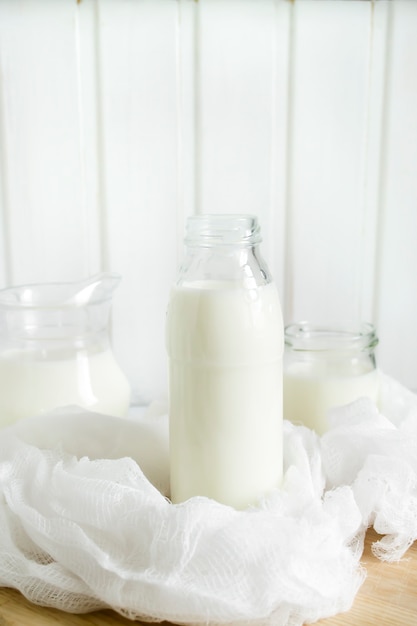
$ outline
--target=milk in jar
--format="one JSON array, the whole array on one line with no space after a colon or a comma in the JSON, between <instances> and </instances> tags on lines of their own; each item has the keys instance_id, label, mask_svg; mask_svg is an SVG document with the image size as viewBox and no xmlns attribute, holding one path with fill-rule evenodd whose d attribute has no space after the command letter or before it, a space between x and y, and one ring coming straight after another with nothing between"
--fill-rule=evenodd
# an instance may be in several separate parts
<instances>
[{"instance_id":1,"label":"milk in jar","mask_svg":"<svg viewBox=\"0 0 417 626\"><path fill-rule=\"evenodd\" d=\"M283 329L280 303L277 291L258 249L260 237L257 219L251 216L207 216L190 217L186 241L187 251L178 282L172 289L167 316L167 348L169 356L170 396L170 458L171 498L173 502L181 502L193 496L205 496L240 509L255 503L281 484L282 475L282 373Z\"/></svg>"},{"instance_id":2,"label":"milk in jar","mask_svg":"<svg viewBox=\"0 0 417 626\"><path fill-rule=\"evenodd\" d=\"M330 425L329 414L333 408L348 404L361 397L369 397L377 406L379 393L379 375L376 365L374 350L378 342L374 327L367 322L358 326L321 326L303 322L287 326L285 330L284 389L284 418L298 424L304 425L314 430L321 435L327 431Z\"/></svg>"}]
</instances>

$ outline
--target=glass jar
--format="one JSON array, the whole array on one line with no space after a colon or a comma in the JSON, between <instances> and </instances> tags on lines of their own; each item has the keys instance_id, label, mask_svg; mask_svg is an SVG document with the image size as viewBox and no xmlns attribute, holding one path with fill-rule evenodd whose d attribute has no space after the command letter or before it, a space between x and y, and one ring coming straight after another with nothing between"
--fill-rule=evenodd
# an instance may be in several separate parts
<instances>
[{"instance_id":1,"label":"glass jar","mask_svg":"<svg viewBox=\"0 0 417 626\"><path fill-rule=\"evenodd\" d=\"M120 277L108 274L100 274L85 281L74 283L50 283L26 285L8 288L0 291L0 425L3 426L20 418L48 411L64 405L77 405L95 411L118 416L126 415L129 406L130 390L128 382L115 359L109 342L108 324L113 292L119 283Z\"/></svg>"},{"instance_id":2,"label":"glass jar","mask_svg":"<svg viewBox=\"0 0 417 626\"><path fill-rule=\"evenodd\" d=\"M329 427L328 414L332 408L350 403L362 396L367 396L376 404L378 400L378 375L374 351L378 341L374 326L369 323L363 323L355 327L320 326L303 322L289 325L285 329L284 388L284 418L296 424L302 424L322 435Z\"/></svg>"},{"instance_id":3,"label":"glass jar","mask_svg":"<svg viewBox=\"0 0 417 626\"><path fill-rule=\"evenodd\" d=\"M166 337L169 360L170 395L170 456L171 498L173 502L183 501L193 496L206 496L237 508L243 508L254 503L280 484L282 477L282 377L283 331L281 308L276 288L259 250L261 238L257 217L245 215L201 215L188 218L185 255L176 284L172 290L168 307Z\"/></svg>"}]
</instances>

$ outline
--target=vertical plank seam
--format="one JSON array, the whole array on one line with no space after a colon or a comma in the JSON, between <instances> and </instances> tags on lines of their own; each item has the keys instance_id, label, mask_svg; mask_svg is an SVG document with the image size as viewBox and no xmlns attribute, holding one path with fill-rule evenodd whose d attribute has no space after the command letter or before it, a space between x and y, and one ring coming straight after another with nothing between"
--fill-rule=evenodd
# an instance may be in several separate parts
<instances>
[{"instance_id":1,"label":"vertical plank seam","mask_svg":"<svg viewBox=\"0 0 417 626\"><path fill-rule=\"evenodd\" d=\"M286 323L293 321L294 308L293 295L294 266L293 259L293 210L294 210L292 194L293 160L293 132L295 93L295 81L294 77L295 63L295 48L296 28L295 19L296 4L295 0L289 5L289 31L288 54L288 75L287 98L287 131L285 140L286 142L286 170L285 181L286 188L285 193L284 230L285 234L284 241L284 319Z\"/></svg>"},{"instance_id":2,"label":"vertical plank seam","mask_svg":"<svg viewBox=\"0 0 417 626\"><path fill-rule=\"evenodd\" d=\"M365 106L365 124L361 189L362 196L361 200L362 218L361 241L361 262L358 267L356 314L359 319L364 317L363 313L366 308L366 300L365 291L367 284L366 277L366 266L364 272L363 270L366 260L367 241L368 233L367 225L371 217L372 208L369 203L370 167L371 121L375 114L372 108L372 99L373 79L375 56L375 11L374 0L371 0L370 5L369 39L368 54L367 77L367 88ZM377 232L373 232L374 239L373 258L369 262L371 265L368 272L368 287L372 287L375 281L375 256ZM374 215L376 221L374 225L377 228L378 185L375 185L372 191L375 195L374 211L377 215ZM373 318L373 294L371 293L371 300L370 304L371 318ZM380 123L379 133L381 133L382 127ZM378 166L378 177L380 168Z\"/></svg>"},{"instance_id":3,"label":"vertical plank seam","mask_svg":"<svg viewBox=\"0 0 417 626\"><path fill-rule=\"evenodd\" d=\"M280 0L272 0L273 18L272 24L276 27L271 29L271 45L273 58L272 60L271 93L271 122L270 145L269 192L269 202L268 219L271 233L273 234L270 239L270 243L268 253L268 265L274 268L277 266L276 260L277 258L275 241L276 225L276 218L278 210L277 201L277 144L278 140L277 133L277 124L276 120L277 112L277 98L276 94L278 77L277 48L276 42L277 38L277 22L278 18L277 3Z\"/></svg>"},{"instance_id":4,"label":"vertical plank seam","mask_svg":"<svg viewBox=\"0 0 417 626\"><path fill-rule=\"evenodd\" d=\"M75 37L75 53L76 75L77 94L78 122L79 139L78 144L80 164L80 185L83 226L83 233L87 246L89 243L90 222L89 217L89 209L87 201L86 151L86 143L85 128L84 111L82 99L82 69L81 46L81 29L80 25L81 15L80 13L81 9L80 3L75 3L75 27L74 31ZM88 261L87 272L91 274L90 267ZM90 259L88 250L86 259Z\"/></svg>"},{"instance_id":5,"label":"vertical plank seam","mask_svg":"<svg viewBox=\"0 0 417 626\"><path fill-rule=\"evenodd\" d=\"M384 43L383 74L380 84L375 83L376 64L378 60L376 53L377 34L376 15L377 8L374 0L370 2L370 15L368 61L368 79L365 108L365 131L363 155L363 165L361 190L362 194L361 203L362 212L361 247L361 263L358 268L356 313L359 319L364 318L364 313L370 317L369 321L375 322L375 306L374 295L377 276L378 233L380 220L381 162L381 153L383 132L384 100L387 45L387 20L384 21ZM375 96L380 99L380 109L375 111L372 106L375 101ZM372 168L371 159L376 150L378 155L376 165ZM370 246L369 237L372 237L371 246L371 254L366 254ZM378 116L377 124L372 122ZM373 231L369 231L372 225Z\"/></svg>"},{"instance_id":6,"label":"vertical plank seam","mask_svg":"<svg viewBox=\"0 0 417 626\"><path fill-rule=\"evenodd\" d=\"M106 196L104 171L105 165L104 147L103 102L103 84L102 67L101 44L100 7L100 0L95 0L94 23L94 44L95 56L96 92L96 144L97 166L97 201L99 212L99 225L100 231L99 235L100 247L100 265L102 271L108 271L110 264L110 256L108 230L108 216Z\"/></svg>"},{"instance_id":7,"label":"vertical plank seam","mask_svg":"<svg viewBox=\"0 0 417 626\"><path fill-rule=\"evenodd\" d=\"M197 136L196 117L197 113L196 90L196 57L198 45L196 37L197 3L189 0L177 0L177 16L175 28L176 82L176 120L177 162L176 166L177 186L176 245L177 265L181 261L183 253L184 224L187 214L196 212L198 167L196 161L197 145Z\"/></svg>"},{"instance_id":8,"label":"vertical plank seam","mask_svg":"<svg viewBox=\"0 0 417 626\"><path fill-rule=\"evenodd\" d=\"M194 58L194 79L193 83L194 95L194 157L195 161L194 196L195 200L194 213L201 214L203 210L202 167L202 150L203 146L202 125L202 75L201 52L201 11L200 2L193 2L193 36Z\"/></svg>"},{"instance_id":9,"label":"vertical plank seam","mask_svg":"<svg viewBox=\"0 0 417 626\"><path fill-rule=\"evenodd\" d=\"M176 170L177 182L177 211L176 222L177 264L181 260L183 253L184 224L186 216L191 212L195 212L197 192L196 188L197 168L195 155L197 138L196 137L195 60L196 48L195 33L197 4L188 0L177 0L177 11L175 43L176 65L176 136L177 146L176 150L177 158Z\"/></svg>"},{"instance_id":10,"label":"vertical plank seam","mask_svg":"<svg viewBox=\"0 0 417 626\"><path fill-rule=\"evenodd\" d=\"M379 171L377 223L376 228L377 232L376 236L375 257L374 285L372 302L373 306L372 317L377 328L378 328L380 316L380 293L381 271L383 248L382 240L385 222L386 202L386 182L387 160L388 127L389 121L389 98L391 81L392 45L393 20L394 16L392 4L387 2L387 26L385 36L384 83L382 99L383 98L381 121L381 137Z\"/></svg>"},{"instance_id":11,"label":"vertical plank seam","mask_svg":"<svg viewBox=\"0 0 417 626\"><path fill-rule=\"evenodd\" d=\"M176 132L177 149L176 176L176 191L177 195L176 202L176 257L178 266L180 259L180 246L182 226L184 221L184 187L185 183L184 176L184 122L183 99L183 82L184 80L182 62L182 6L183 0L177 0L177 12L175 40L176 68L176 123L177 127Z\"/></svg>"},{"instance_id":12,"label":"vertical plank seam","mask_svg":"<svg viewBox=\"0 0 417 626\"><path fill-rule=\"evenodd\" d=\"M3 224L2 234L3 244L3 251L4 275L7 287L13 283L11 243L10 206L10 197L8 173L9 173L6 143L6 124L5 101L5 94L4 73L3 68L0 68L0 161L1 195L0 199L1 205L1 216Z\"/></svg>"}]
</instances>

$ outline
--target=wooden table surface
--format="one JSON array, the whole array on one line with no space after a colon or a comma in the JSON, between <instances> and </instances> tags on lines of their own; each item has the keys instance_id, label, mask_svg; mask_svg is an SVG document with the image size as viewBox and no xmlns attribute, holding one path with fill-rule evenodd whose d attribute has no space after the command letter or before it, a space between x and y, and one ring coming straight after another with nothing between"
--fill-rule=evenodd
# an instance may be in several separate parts
<instances>
[{"instance_id":1,"label":"wooden table surface","mask_svg":"<svg viewBox=\"0 0 417 626\"><path fill-rule=\"evenodd\" d=\"M362 561L367 570L368 575L357 596L353 606L349 612L315 622L319 626L410 626L417 625L417 541L412 546L401 561L397 563L384 563L375 558L372 554L370 546L377 536L372 529L367 534L366 543ZM58 624L66 626L125 626L132 625L132 621L126 619L111 611L101 611L84 615L72 615L53 609L42 608L29 603L18 591L2 588L0 592L0 626L54 626Z\"/></svg>"}]
</instances>

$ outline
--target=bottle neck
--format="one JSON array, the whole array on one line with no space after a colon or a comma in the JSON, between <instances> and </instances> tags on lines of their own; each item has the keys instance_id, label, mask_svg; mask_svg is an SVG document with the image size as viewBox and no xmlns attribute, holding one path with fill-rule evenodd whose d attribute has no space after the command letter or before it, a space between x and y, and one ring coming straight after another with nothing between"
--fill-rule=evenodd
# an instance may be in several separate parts
<instances>
[{"instance_id":1,"label":"bottle neck","mask_svg":"<svg viewBox=\"0 0 417 626\"><path fill-rule=\"evenodd\" d=\"M267 267L260 254L259 246L242 247L230 246L222 246L221 248L192 246L186 249L186 253L181 267L177 284L181 286L196 286L201 283L201 287L220 286L254 288L271 283L271 276Z\"/></svg>"},{"instance_id":2,"label":"bottle neck","mask_svg":"<svg viewBox=\"0 0 417 626\"><path fill-rule=\"evenodd\" d=\"M255 288L266 284L272 281L268 268L260 253L259 246L261 239L257 217L241 215L203 215L189 217L187 224L187 232L185 240L186 251L177 283L178 286L219 287L234 287Z\"/></svg>"}]
</instances>

